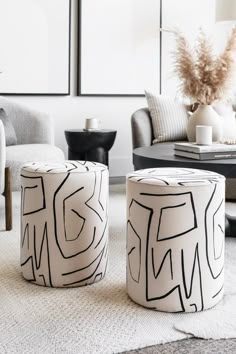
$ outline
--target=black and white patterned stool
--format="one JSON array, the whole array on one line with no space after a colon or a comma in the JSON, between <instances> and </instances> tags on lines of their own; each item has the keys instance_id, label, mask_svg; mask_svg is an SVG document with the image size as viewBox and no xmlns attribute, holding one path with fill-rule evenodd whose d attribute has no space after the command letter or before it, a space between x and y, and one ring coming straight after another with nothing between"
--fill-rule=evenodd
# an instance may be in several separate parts
<instances>
[{"instance_id":1,"label":"black and white patterned stool","mask_svg":"<svg viewBox=\"0 0 236 354\"><path fill-rule=\"evenodd\" d=\"M136 302L146 307L169 312L192 312L205 310L217 304L223 295L224 281L224 234L225 200L225 177L209 171L181 168L157 168L137 171L127 176L127 290L130 297Z\"/></svg>"},{"instance_id":2,"label":"black and white patterned stool","mask_svg":"<svg viewBox=\"0 0 236 354\"><path fill-rule=\"evenodd\" d=\"M87 285L100 280L104 277L107 268L108 250L108 170L106 166L99 163L79 161L67 161L59 163L39 162L24 165L21 171L22 196L21 219L21 267L24 278L39 285L55 287L71 287Z\"/></svg>"}]
</instances>

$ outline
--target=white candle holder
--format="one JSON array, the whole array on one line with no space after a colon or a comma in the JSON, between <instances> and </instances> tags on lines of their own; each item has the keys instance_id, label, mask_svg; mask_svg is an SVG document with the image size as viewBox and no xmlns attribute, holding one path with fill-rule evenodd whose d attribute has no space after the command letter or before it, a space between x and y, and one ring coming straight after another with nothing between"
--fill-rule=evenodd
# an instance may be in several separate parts
<instances>
[{"instance_id":1,"label":"white candle holder","mask_svg":"<svg viewBox=\"0 0 236 354\"><path fill-rule=\"evenodd\" d=\"M95 118L87 118L85 121L85 128L86 130L99 129L99 120Z\"/></svg>"},{"instance_id":2,"label":"white candle holder","mask_svg":"<svg viewBox=\"0 0 236 354\"><path fill-rule=\"evenodd\" d=\"M196 128L196 143L199 145L211 145L212 143L212 126L202 125L197 125Z\"/></svg>"}]
</instances>

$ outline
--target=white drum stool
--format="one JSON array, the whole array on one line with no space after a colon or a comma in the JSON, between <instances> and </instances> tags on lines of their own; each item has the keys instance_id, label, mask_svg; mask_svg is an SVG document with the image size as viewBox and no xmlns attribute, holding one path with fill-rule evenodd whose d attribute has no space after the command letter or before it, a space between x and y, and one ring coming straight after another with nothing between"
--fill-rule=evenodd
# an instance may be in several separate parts
<instances>
[{"instance_id":1,"label":"white drum stool","mask_svg":"<svg viewBox=\"0 0 236 354\"><path fill-rule=\"evenodd\" d=\"M225 177L214 172L183 168L158 168L135 171L127 176L127 292L134 301L143 306L167 312L193 312L205 310L217 304L223 295L224 281L224 231L225 209Z\"/></svg>"},{"instance_id":2,"label":"white drum stool","mask_svg":"<svg viewBox=\"0 0 236 354\"><path fill-rule=\"evenodd\" d=\"M24 278L39 285L55 287L70 287L81 286L93 283L102 279L106 273L108 254L108 167L100 163L79 161L66 161L57 163L45 162L37 162L24 165L21 171L22 197L21 220L21 267Z\"/></svg>"}]
</instances>

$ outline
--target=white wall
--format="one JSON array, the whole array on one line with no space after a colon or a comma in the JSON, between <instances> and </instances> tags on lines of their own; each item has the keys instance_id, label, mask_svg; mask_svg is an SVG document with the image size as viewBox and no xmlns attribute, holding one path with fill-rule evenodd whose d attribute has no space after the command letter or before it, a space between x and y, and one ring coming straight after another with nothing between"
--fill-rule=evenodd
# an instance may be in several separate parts
<instances>
[{"instance_id":1,"label":"white wall","mask_svg":"<svg viewBox=\"0 0 236 354\"><path fill-rule=\"evenodd\" d=\"M15 96L10 98L28 106L48 113L54 118L55 128L55 143L67 154L67 145L64 136L64 129L77 129L84 128L84 124L85 118L92 117L96 117L100 119L102 128L113 129L117 129L117 137L114 145L109 154L110 164L110 176L123 176L128 172L133 170L132 159L131 133L130 122L130 116L135 110L146 105L145 99L141 97L80 97L76 96L76 82L77 72L76 68L77 46L77 0L72 0L72 11L71 66L71 96Z\"/></svg>"},{"instance_id":2,"label":"white wall","mask_svg":"<svg viewBox=\"0 0 236 354\"><path fill-rule=\"evenodd\" d=\"M208 36L210 40L214 40L215 7L215 0L162 0L162 25L164 29L178 29L185 35L189 42L191 47L195 45L196 39L201 27ZM163 94L175 97L178 92L178 80L174 74L172 65L173 61L173 52L175 49L175 38L173 33L163 31L162 36L162 94Z\"/></svg>"}]
</instances>

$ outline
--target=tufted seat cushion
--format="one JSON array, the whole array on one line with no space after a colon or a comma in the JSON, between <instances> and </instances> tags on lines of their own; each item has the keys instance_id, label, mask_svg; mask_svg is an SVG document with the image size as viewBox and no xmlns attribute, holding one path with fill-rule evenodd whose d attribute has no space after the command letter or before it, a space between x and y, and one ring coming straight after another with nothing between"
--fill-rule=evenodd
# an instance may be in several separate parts
<instances>
[{"instance_id":1,"label":"tufted seat cushion","mask_svg":"<svg viewBox=\"0 0 236 354\"><path fill-rule=\"evenodd\" d=\"M20 174L21 166L27 162L34 161L42 161L40 160L49 161L59 161L64 160L64 155L61 149L55 146L47 144L23 144L21 145L14 145L6 147L6 157L7 167L10 167L11 171L12 179L12 190L20 190Z\"/></svg>"}]
</instances>

